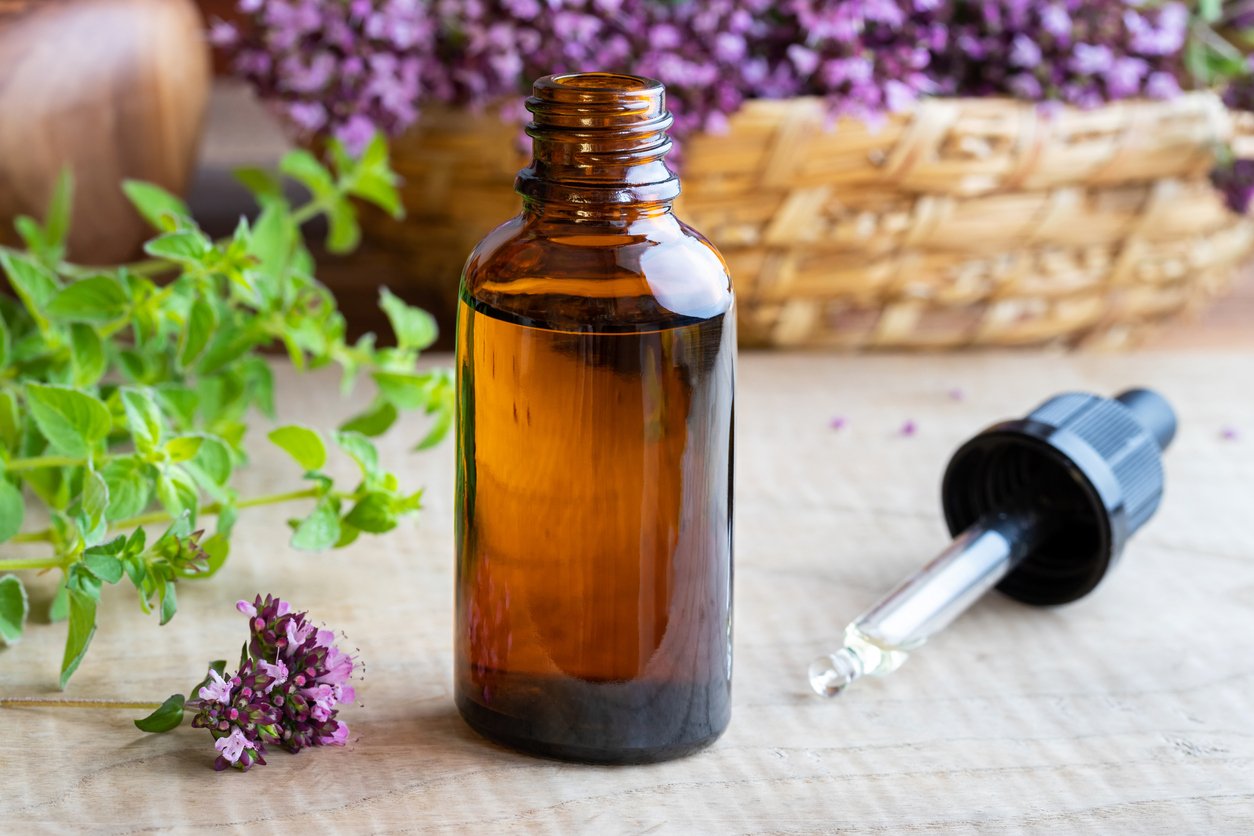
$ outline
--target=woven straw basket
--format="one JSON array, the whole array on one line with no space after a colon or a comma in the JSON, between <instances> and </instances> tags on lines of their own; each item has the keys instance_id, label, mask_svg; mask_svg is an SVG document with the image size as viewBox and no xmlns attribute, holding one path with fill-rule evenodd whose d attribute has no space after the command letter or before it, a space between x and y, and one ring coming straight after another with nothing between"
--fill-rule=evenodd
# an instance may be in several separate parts
<instances>
[{"instance_id":1,"label":"woven straw basket","mask_svg":"<svg viewBox=\"0 0 1254 836\"><path fill-rule=\"evenodd\" d=\"M1229 213L1207 179L1218 145L1233 134L1232 118L1215 96L1198 92L1170 102L1129 102L1087 111L1064 109L1048 113L1028 104L996 99L935 99L873 131L853 120L829 129L821 100L751 101L734 116L727 134L694 136L685 147L679 215L716 243L731 265L737 292L742 340L748 345L921 348L1048 343L1121 346L1172 315L1197 308L1223 289L1254 241L1252 222ZM368 223L374 238L404 252L409 269L424 283L440 283L450 299L464 257L484 233L519 210L511 180L525 161L518 152L516 130L490 115L451 110L425 113L421 126L396 143L393 153L411 215L400 223L373 214Z\"/></svg>"}]
</instances>

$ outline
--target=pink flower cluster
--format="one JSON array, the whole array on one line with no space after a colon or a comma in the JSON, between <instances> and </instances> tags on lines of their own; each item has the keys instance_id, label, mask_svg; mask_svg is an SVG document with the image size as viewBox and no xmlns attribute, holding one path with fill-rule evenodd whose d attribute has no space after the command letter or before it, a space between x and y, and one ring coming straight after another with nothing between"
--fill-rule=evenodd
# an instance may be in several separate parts
<instances>
[{"instance_id":1,"label":"pink flower cluster","mask_svg":"<svg viewBox=\"0 0 1254 836\"><path fill-rule=\"evenodd\" d=\"M1180 1L1154 5L1128 0L969 0L955 3L949 29L953 47L938 55L935 70L945 92L974 96L1007 95L1032 101L1058 101L1091 108L1108 101L1137 97L1167 99L1179 94L1183 50L1189 29L1189 9Z\"/></svg>"},{"instance_id":2,"label":"pink flower cluster","mask_svg":"<svg viewBox=\"0 0 1254 836\"><path fill-rule=\"evenodd\" d=\"M423 104L438 102L477 106L517 98L535 78L549 73L606 70L654 76L667 85L678 137L697 130L718 132L745 99L817 95L829 97L834 114L874 119L907 106L924 94L977 95L1004 94L1037 101L1057 100L1085 106L1137 95L1174 96L1188 15L1179 1L1152 6L1135 0L737 0L237 0L245 25L214 24L212 40L232 53L235 68L300 131L335 135L358 150L376 127L394 135L414 123Z\"/></svg>"},{"instance_id":3,"label":"pink flower cluster","mask_svg":"<svg viewBox=\"0 0 1254 836\"><path fill-rule=\"evenodd\" d=\"M800 92L828 96L834 116L855 116L874 123L885 114L902 111L921 96L939 91L943 86L934 75L934 61L951 45L946 23L952 12L951 3L940 0L867 0L855 3L835 3L824 0L791 0L785 5L795 22L786 55L800 82Z\"/></svg>"},{"instance_id":4,"label":"pink flower cluster","mask_svg":"<svg viewBox=\"0 0 1254 836\"><path fill-rule=\"evenodd\" d=\"M211 669L207 683L200 688L198 711L191 724L211 730L219 754L214 767L219 770L231 767L246 770L256 763L263 764L266 744L277 744L294 753L307 746L344 745L349 734L348 725L337 719L339 707L356 701L355 691L350 682L356 660L336 646L334 632L316 628L303 613L292 613L289 603L268 595L264 600L258 595L253 602L239 601L236 609L250 617L250 640L239 672L227 679Z\"/></svg>"},{"instance_id":5,"label":"pink flower cluster","mask_svg":"<svg viewBox=\"0 0 1254 836\"><path fill-rule=\"evenodd\" d=\"M217 20L210 29L211 43L232 52L234 73L252 84L261 98L272 104L298 132L338 136L354 153L362 149L377 130L396 135L416 120L420 101L450 96L446 70L437 53L436 23L425 0L238 0L237 7L249 22L245 28Z\"/></svg>"}]
</instances>

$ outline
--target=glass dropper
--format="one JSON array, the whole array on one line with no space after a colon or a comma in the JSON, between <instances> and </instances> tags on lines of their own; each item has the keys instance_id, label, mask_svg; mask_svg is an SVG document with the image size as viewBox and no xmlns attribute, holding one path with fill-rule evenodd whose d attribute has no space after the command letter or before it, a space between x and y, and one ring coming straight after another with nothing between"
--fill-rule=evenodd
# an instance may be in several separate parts
<instances>
[{"instance_id":1,"label":"glass dropper","mask_svg":"<svg viewBox=\"0 0 1254 836\"><path fill-rule=\"evenodd\" d=\"M900 584L846 627L843 647L831 654L820 656L810 665L809 676L812 688L822 696L833 697L862 676L882 676L898 669L913 651L946 626L1007 575L1027 553L1030 538L1037 536L1029 531L1042 528L1026 515L994 515L983 519L959 535L944 551Z\"/></svg>"},{"instance_id":2,"label":"glass dropper","mask_svg":"<svg viewBox=\"0 0 1254 836\"><path fill-rule=\"evenodd\" d=\"M897 670L913 652L994 587L1029 604L1058 604L1076 600L1092 590L1118 558L1128 538L1156 512L1163 490L1162 453L1176 434L1175 412L1159 394L1136 388L1111 399L1073 392L1053 397L1023 419L996 424L965 443L950 460L941 488L946 521L956 536L950 545L846 627L842 648L814 659L809 668L810 686L821 696L834 697L863 676L881 676Z\"/></svg>"}]
</instances>

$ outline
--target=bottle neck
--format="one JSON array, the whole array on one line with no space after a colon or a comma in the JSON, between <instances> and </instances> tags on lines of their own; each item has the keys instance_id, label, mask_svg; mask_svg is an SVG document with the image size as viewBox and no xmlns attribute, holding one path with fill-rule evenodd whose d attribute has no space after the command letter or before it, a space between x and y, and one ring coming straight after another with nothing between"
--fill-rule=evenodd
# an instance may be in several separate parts
<instances>
[{"instance_id":1,"label":"bottle neck","mask_svg":"<svg viewBox=\"0 0 1254 836\"><path fill-rule=\"evenodd\" d=\"M645 202L598 204L574 203L534 197L523 197L523 216L528 222L540 224L594 226L630 231L632 227L642 224L654 226L677 223L673 210L673 201L669 200Z\"/></svg>"},{"instance_id":2,"label":"bottle neck","mask_svg":"<svg viewBox=\"0 0 1254 836\"><path fill-rule=\"evenodd\" d=\"M548 76L537 81L526 105L534 117L526 132L533 138L533 162L516 179L516 190L523 196L529 212L580 219L609 219L666 214L679 191L678 179L664 161L672 145L666 132L673 120L665 108L661 84L633 76L603 73Z\"/></svg>"}]
</instances>

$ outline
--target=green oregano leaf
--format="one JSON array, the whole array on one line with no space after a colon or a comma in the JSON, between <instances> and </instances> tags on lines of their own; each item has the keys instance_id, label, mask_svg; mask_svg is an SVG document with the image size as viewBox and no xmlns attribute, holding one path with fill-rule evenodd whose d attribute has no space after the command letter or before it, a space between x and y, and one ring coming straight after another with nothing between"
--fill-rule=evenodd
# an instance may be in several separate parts
<instances>
[{"instance_id":1,"label":"green oregano leaf","mask_svg":"<svg viewBox=\"0 0 1254 836\"><path fill-rule=\"evenodd\" d=\"M181 725L185 716L184 706L186 698L181 694L174 694L167 698L160 707L144 718L134 720L134 724L139 730L150 733L162 733L170 731Z\"/></svg>"},{"instance_id":2,"label":"green oregano leaf","mask_svg":"<svg viewBox=\"0 0 1254 836\"><path fill-rule=\"evenodd\" d=\"M47 302L46 311L51 318L77 322L109 322L124 316L129 309L131 303L130 294L112 275L98 275L75 281L59 291Z\"/></svg>"},{"instance_id":3,"label":"green oregano leaf","mask_svg":"<svg viewBox=\"0 0 1254 836\"><path fill-rule=\"evenodd\" d=\"M279 171L296 180L306 187L315 198L324 197L335 193L334 179L329 171L319 163L312 153L303 149L298 149L289 152L282 157L279 164Z\"/></svg>"},{"instance_id":4,"label":"green oregano leaf","mask_svg":"<svg viewBox=\"0 0 1254 836\"><path fill-rule=\"evenodd\" d=\"M375 371L372 376L383 397L398 407L404 409L421 409L427 406L431 398L432 378L429 374L392 371Z\"/></svg>"},{"instance_id":5,"label":"green oregano leaf","mask_svg":"<svg viewBox=\"0 0 1254 836\"><path fill-rule=\"evenodd\" d=\"M166 233L151 240L144 247L145 252L152 256L166 259L186 265L198 265L212 252L213 246L208 237L198 230L183 229Z\"/></svg>"},{"instance_id":6,"label":"green oregano leaf","mask_svg":"<svg viewBox=\"0 0 1254 836\"><path fill-rule=\"evenodd\" d=\"M160 445L163 433L163 423L160 410L155 401L148 392L134 389L123 389L121 395L129 429L137 447L143 452L152 451Z\"/></svg>"},{"instance_id":7,"label":"green oregano leaf","mask_svg":"<svg viewBox=\"0 0 1254 836\"><path fill-rule=\"evenodd\" d=\"M253 167L237 168L233 173L234 178L253 194L255 198L265 201L276 199L281 199L283 195L281 183L272 173L263 169Z\"/></svg>"},{"instance_id":8,"label":"green oregano leaf","mask_svg":"<svg viewBox=\"0 0 1254 836\"><path fill-rule=\"evenodd\" d=\"M395 422L400 414L397 409L390 401L380 400L369 410L351 419L340 426L341 431L359 433L364 436L375 437L384 434Z\"/></svg>"},{"instance_id":9,"label":"green oregano leaf","mask_svg":"<svg viewBox=\"0 0 1254 836\"><path fill-rule=\"evenodd\" d=\"M342 431L335 434L335 439L338 445L352 458L357 462L363 474L369 481L378 477L380 473L377 448L369 439L359 433Z\"/></svg>"},{"instance_id":10,"label":"green oregano leaf","mask_svg":"<svg viewBox=\"0 0 1254 836\"><path fill-rule=\"evenodd\" d=\"M328 215L328 234L326 240L326 247L330 252L339 254L349 252L358 246L361 235L361 230L357 220L356 213L351 203L345 199L339 199L331 205Z\"/></svg>"},{"instance_id":11,"label":"green oregano leaf","mask_svg":"<svg viewBox=\"0 0 1254 836\"><path fill-rule=\"evenodd\" d=\"M442 409L436 414L436 420L432 423L427 432L414 447L414 451L421 451L436 446L447 434L452 425L454 416L454 410L451 403L448 408Z\"/></svg>"},{"instance_id":12,"label":"green oregano leaf","mask_svg":"<svg viewBox=\"0 0 1254 836\"><path fill-rule=\"evenodd\" d=\"M125 180L122 187L125 194L141 215L155 228L162 230L173 228L172 220L190 216L190 212L183 201L171 193L154 184L135 180Z\"/></svg>"},{"instance_id":13,"label":"green oregano leaf","mask_svg":"<svg viewBox=\"0 0 1254 836\"><path fill-rule=\"evenodd\" d=\"M175 588L175 584L173 580L166 580L160 592L160 625L165 625L173 618L177 610L177 601Z\"/></svg>"},{"instance_id":14,"label":"green oregano leaf","mask_svg":"<svg viewBox=\"0 0 1254 836\"><path fill-rule=\"evenodd\" d=\"M190 429L197 421L197 411L199 407L199 398L196 392L178 383L170 382L163 382L154 389L153 394L159 406L160 411L169 418L176 427Z\"/></svg>"},{"instance_id":15,"label":"green oregano leaf","mask_svg":"<svg viewBox=\"0 0 1254 836\"><path fill-rule=\"evenodd\" d=\"M238 509L232 501L220 501L216 524L216 533L224 538L230 537L238 520Z\"/></svg>"},{"instance_id":16,"label":"green oregano leaf","mask_svg":"<svg viewBox=\"0 0 1254 836\"><path fill-rule=\"evenodd\" d=\"M203 443L204 439L199 436L180 436L169 440L165 443L164 448L169 460L176 463L185 462L196 456Z\"/></svg>"},{"instance_id":17,"label":"green oregano leaf","mask_svg":"<svg viewBox=\"0 0 1254 836\"><path fill-rule=\"evenodd\" d=\"M66 387L32 383L26 385L27 399L31 414L43 435L58 450L72 456L85 456L110 432L112 420L108 409L102 401L92 395Z\"/></svg>"},{"instance_id":18,"label":"green oregano leaf","mask_svg":"<svg viewBox=\"0 0 1254 836\"><path fill-rule=\"evenodd\" d=\"M435 419L424 436L413 449L417 451L428 449L439 443L451 428L455 414L454 382L451 374L443 371L432 374L432 381L429 391L429 399L425 412L435 415Z\"/></svg>"},{"instance_id":19,"label":"green oregano leaf","mask_svg":"<svg viewBox=\"0 0 1254 836\"><path fill-rule=\"evenodd\" d=\"M91 529L97 527L104 518L109 504L109 493L107 483L100 473L89 469L84 475L82 493L80 501L83 513L88 518Z\"/></svg>"},{"instance_id":20,"label":"green oregano leaf","mask_svg":"<svg viewBox=\"0 0 1254 836\"><path fill-rule=\"evenodd\" d=\"M258 269L267 276L274 278L280 278L286 275L290 268L293 251L298 238L298 231L291 219L290 212L285 205L272 202L263 207L252 228L248 248L249 252L258 260Z\"/></svg>"},{"instance_id":21,"label":"green oregano leaf","mask_svg":"<svg viewBox=\"0 0 1254 836\"><path fill-rule=\"evenodd\" d=\"M35 261L11 250L0 249L0 265L7 275L14 290L32 316L41 324L46 324L44 310L58 290L58 283L54 275Z\"/></svg>"},{"instance_id":22,"label":"green oregano leaf","mask_svg":"<svg viewBox=\"0 0 1254 836\"><path fill-rule=\"evenodd\" d=\"M9 328L2 315L0 318L0 369L6 368L9 364L12 342Z\"/></svg>"},{"instance_id":23,"label":"green oregano leaf","mask_svg":"<svg viewBox=\"0 0 1254 836\"><path fill-rule=\"evenodd\" d=\"M44 229L46 246L55 252L48 253L59 259L64 249L64 243L68 234L73 203L74 187L74 178L72 170L67 166L63 166L57 175L45 215Z\"/></svg>"},{"instance_id":24,"label":"green oregano leaf","mask_svg":"<svg viewBox=\"0 0 1254 836\"><path fill-rule=\"evenodd\" d=\"M361 534L361 530L357 528L346 520L342 519L340 524L341 530L341 535L332 548L338 549L347 547L357 540Z\"/></svg>"},{"instance_id":25,"label":"green oregano leaf","mask_svg":"<svg viewBox=\"0 0 1254 836\"><path fill-rule=\"evenodd\" d=\"M92 573L84 562L78 561L70 565L67 580L67 587L71 595L71 614L73 602L73 594L80 594L93 601L99 601L102 584L102 580Z\"/></svg>"},{"instance_id":26,"label":"green oregano leaf","mask_svg":"<svg viewBox=\"0 0 1254 836\"><path fill-rule=\"evenodd\" d=\"M17 448L22 430L20 417L18 411L16 396L10 390L0 390L0 445L11 450Z\"/></svg>"},{"instance_id":27,"label":"green oregano leaf","mask_svg":"<svg viewBox=\"0 0 1254 836\"><path fill-rule=\"evenodd\" d=\"M334 503L328 498L322 498L311 513L297 524L291 541L292 547L303 551L320 551L333 547L340 537L340 518Z\"/></svg>"},{"instance_id":28,"label":"green oregano leaf","mask_svg":"<svg viewBox=\"0 0 1254 836\"><path fill-rule=\"evenodd\" d=\"M107 370L107 358L103 342L94 327L80 323L75 323L70 326L73 368L74 367L73 378L74 385L81 388L95 386Z\"/></svg>"},{"instance_id":29,"label":"green oregano leaf","mask_svg":"<svg viewBox=\"0 0 1254 836\"><path fill-rule=\"evenodd\" d=\"M212 436L202 435L200 439L200 445L189 465L194 466L216 485L225 486L232 472L232 460L228 446L220 439Z\"/></svg>"},{"instance_id":30,"label":"green oregano leaf","mask_svg":"<svg viewBox=\"0 0 1254 836\"><path fill-rule=\"evenodd\" d=\"M253 357L241 361L240 368L249 397L253 405L266 416L272 419L276 416L274 396L274 378L273 371L268 363L260 357Z\"/></svg>"},{"instance_id":31,"label":"green oregano leaf","mask_svg":"<svg viewBox=\"0 0 1254 836\"><path fill-rule=\"evenodd\" d=\"M158 500L171 517L177 518L186 513L194 518L199 506L199 493L194 482L185 470L176 465L168 465L157 476L156 493Z\"/></svg>"},{"instance_id":32,"label":"green oregano leaf","mask_svg":"<svg viewBox=\"0 0 1254 836\"><path fill-rule=\"evenodd\" d=\"M25 504L22 495L21 490L2 476L0 476L0 542L7 541L17 534L21 529L24 517Z\"/></svg>"},{"instance_id":33,"label":"green oregano leaf","mask_svg":"<svg viewBox=\"0 0 1254 836\"><path fill-rule=\"evenodd\" d=\"M118 582L123 577L123 564L118 558L112 555L88 552L83 558L83 564L86 570L103 582L112 584Z\"/></svg>"},{"instance_id":34,"label":"green oregano leaf","mask_svg":"<svg viewBox=\"0 0 1254 836\"><path fill-rule=\"evenodd\" d=\"M64 689L69 680L80 664L96 631L96 615L97 603L95 599L79 591L72 589L68 593L69 607L68 630L61 668L60 687Z\"/></svg>"},{"instance_id":35,"label":"green oregano leaf","mask_svg":"<svg viewBox=\"0 0 1254 836\"><path fill-rule=\"evenodd\" d=\"M48 618L51 623L59 623L64 621L68 618L69 610L69 602L68 589L64 580L59 585L57 591L48 606Z\"/></svg>"},{"instance_id":36,"label":"green oregano leaf","mask_svg":"<svg viewBox=\"0 0 1254 836\"><path fill-rule=\"evenodd\" d=\"M180 337L180 346L179 361L185 367L191 366L204 350L218 325L218 318L216 307L208 300L200 296L191 306L184 329Z\"/></svg>"},{"instance_id":37,"label":"green oregano leaf","mask_svg":"<svg viewBox=\"0 0 1254 836\"><path fill-rule=\"evenodd\" d=\"M29 216L25 215L19 215L13 219L13 225L29 251L35 256L46 266L51 266L56 263L51 257L52 251L48 244L45 231L39 223Z\"/></svg>"},{"instance_id":38,"label":"green oregano leaf","mask_svg":"<svg viewBox=\"0 0 1254 836\"><path fill-rule=\"evenodd\" d=\"M325 444L319 433L307 427L294 424L277 428L269 433L268 438L278 446L286 451L305 471L318 471L325 465L327 456Z\"/></svg>"},{"instance_id":39,"label":"green oregano leaf","mask_svg":"<svg viewBox=\"0 0 1254 836\"><path fill-rule=\"evenodd\" d=\"M152 482L146 471L146 465L133 456L128 456L112 460L102 468L100 473L108 490L109 501L105 516L108 521L112 522L136 516L146 509L151 497Z\"/></svg>"},{"instance_id":40,"label":"green oregano leaf","mask_svg":"<svg viewBox=\"0 0 1254 836\"><path fill-rule=\"evenodd\" d=\"M205 578L211 577L218 572L225 563L229 555L230 545L227 535L220 533L216 533L201 541L200 548L207 556L207 570L196 577Z\"/></svg>"},{"instance_id":41,"label":"green oregano leaf","mask_svg":"<svg viewBox=\"0 0 1254 836\"><path fill-rule=\"evenodd\" d=\"M370 533L384 533L396 527L398 518L390 496L384 493L372 492L360 499L343 520L358 529Z\"/></svg>"},{"instance_id":42,"label":"green oregano leaf","mask_svg":"<svg viewBox=\"0 0 1254 836\"><path fill-rule=\"evenodd\" d=\"M8 645L14 644L21 638L29 611L29 603L24 585L16 575L8 574L0 578L0 641Z\"/></svg>"},{"instance_id":43,"label":"green oregano leaf","mask_svg":"<svg viewBox=\"0 0 1254 836\"><path fill-rule=\"evenodd\" d=\"M380 306L386 314L396 336L398 345L401 349L425 349L436 341L438 334L438 328L434 317L426 311L409 305L386 288L380 290Z\"/></svg>"},{"instance_id":44,"label":"green oregano leaf","mask_svg":"<svg viewBox=\"0 0 1254 836\"><path fill-rule=\"evenodd\" d=\"M403 218L405 213L399 192L392 177L375 171L362 171L349 187L349 193L382 208L394 218Z\"/></svg>"}]
</instances>

